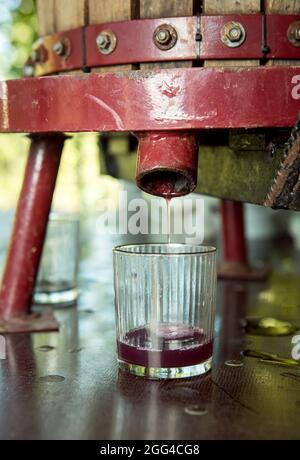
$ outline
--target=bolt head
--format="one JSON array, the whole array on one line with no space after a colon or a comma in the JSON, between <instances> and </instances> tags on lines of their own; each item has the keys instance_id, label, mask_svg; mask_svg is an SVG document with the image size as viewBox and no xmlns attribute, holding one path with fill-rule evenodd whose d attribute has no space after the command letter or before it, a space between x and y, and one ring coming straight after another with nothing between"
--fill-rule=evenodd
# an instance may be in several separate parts
<instances>
[{"instance_id":1,"label":"bolt head","mask_svg":"<svg viewBox=\"0 0 300 460\"><path fill-rule=\"evenodd\" d=\"M240 28L238 27L233 27L231 28L230 28L227 34L228 38L232 41L235 42L240 40L242 36L242 32Z\"/></svg>"},{"instance_id":2,"label":"bolt head","mask_svg":"<svg viewBox=\"0 0 300 460\"><path fill-rule=\"evenodd\" d=\"M163 29L159 31L156 37L157 41L161 44L165 44L168 43L171 38L171 36L170 32L166 29Z\"/></svg>"},{"instance_id":3,"label":"bolt head","mask_svg":"<svg viewBox=\"0 0 300 460\"><path fill-rule=\"evenodd\" d=\"M241 23L235 21L231 21L225 24L224 24L220 32L220 37L222 42L228 47L234 48L242 45L246 38L246 31Z\"/></svg>"},{"instance_id":4,"label":"bolt head","mask_svg":"<svg viewBox=\"0 0 300 460\"><path fill-rule=\"evenodd\" d=\"M63 55L65 51L65 47L63 42L61 41L57 41L59 42L54 43L52 48L53 52L59 56Z\"/></svg>"},{"instance_id":5,"label":"bolt head","mask_svg":"<svg viewBox=\"0 0 300 460\"><path fill-rule=\"evenodd\" d=\"M99 52L106 55L111 54L115 49L117 45L117 37L113 31L108 29L109 30L103 30L96 38L96 45Z\"/></svg>"},{"instance_id":6,"label":"bolt head","mask_svg":"<svg viewBox=\"0 0 300 460\"><path fill-rule=\"evenodd\" d=\"M31 58L33 62L39 62L40 60L41 54L39 49L37 48L35 49L33 49L31 54Z\"/></svg>"},{"instance_id":7,"label":"bolt head","mask_svg":"<svg viewBox=\"0 0 300 460\"><path fill-rule=\"evenodd\" d=\"M161 24L154 30L153 37L153 41L154 43L159 49L164 50L168 50L172 48L176 43L178 38L176 29L170 24Z\"/></svg>"},{"instance_id":8,"label":"bolt head","mask_svg":"<svg viewBox=\"0 0 300 460\"><path fill-rule=\"evenodd\" d=\"M110 37L106 34L102 33L98 35L96 39L96 43L99 49L107 49L111 42L110 41Z\"/></svg>"},{"instance_id":9,"label":"bolt head","mask_svg":"<svg viewBox=\"0 0 300 460\"><path fill-rule=\"evenodd\" d=\"M287 32L287 36L289 41L292 46L300 48L300 21L298 20L299 21L295 21L289 25Z\"/></svg>"},{"instance_id":10,"label":"bolt head","mask_svg":"<svg viewBox=\"0 0 300 460\"><path fill-rule=\"evenodd\" d=\"M294 35L296 40L300 40L300 27L296 29L295 30Z\"/></svg>"}]
</instances>

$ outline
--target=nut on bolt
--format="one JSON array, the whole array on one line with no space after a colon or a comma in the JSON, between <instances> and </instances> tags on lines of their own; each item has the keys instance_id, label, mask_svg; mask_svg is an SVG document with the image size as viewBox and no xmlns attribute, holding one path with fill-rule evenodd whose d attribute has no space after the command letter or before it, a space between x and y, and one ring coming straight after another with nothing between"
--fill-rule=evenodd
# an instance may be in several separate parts
<instances>
[{"instance_id":1,"label":"nut on bolt","mask_svg":"<svg viewBox=\"0 0 300 460\"><path fill-rule=\"evenodd\" d=\"M58 56L64 58L68 57L70 55L71 47L70 42L68 38L64 37L54 43L52 47L52 51Z\"/></svg>"},{"instance_id":2,"label":"nut on bolt","mask_svg":"<svg viewBox=\"0 0 300 460\"><path fill-rule=\"evenodd\" d=\"M154 43L158 48L162 50L166 50L170 49L176 44L177 40L177 33L175 28L169 24L162 24L156 28L153 35L153 39Z\"/></svg>"},{"instance_id":3,"label":"nut on bolt","mask_svg":"<svg viewBox=\"0 0 300 460\"><path fill-rule=\"evenodd\" d=\"M230 21L225 24L224 25L221 30L221 41L228 47L235 48L233 47L238 47L245 41L246 37L246 32L242 24L238 22L234 21Z\"/></svg>"},{"instance_id":4,"label":"nut on bolt","mask_svg":"<svg viewBox=\"0 0 300 460\"><path fill-rule=\"evenodd\" d=\"M300 47L300 21L296 21L289 25L287 34L289 42L294 46L296 47Z\"/></svg>"},{"instance_id":5,"label":"nut on bolt","mask_svg":"<svg viewBox=\"0 0 300 460\"><path fill-rule=\"evenodd\" d=\"M35 64L42 63L46 61L47 59L47 50L42 43L41 44L37 44L33 49L31 55L31 61Z\"/></svg>"},{"instance_id":6,"label":"nut on bolt","mask_svg":"<svg viewBox=\"0 0 300 460\"><path fill-rule=\"evenodd\" d=\"M53 52L59 56L61 56L63 55L65 51L65 47L63 42L62 41L58 41L54 43L52 47Z\"/></svg>"},{"instance_id":7,"label":"nut on bolt","mask_svg":"<svg viewBox=\"0 0 300 460\"><path fill-rule=\"evenodd\" d=\"M103 30L96 38L96 43L98 51L103 54L108 54L112 53L115 49L117 44L117 38L115 34L110 30Z\"/></svg>"}]
</instances>

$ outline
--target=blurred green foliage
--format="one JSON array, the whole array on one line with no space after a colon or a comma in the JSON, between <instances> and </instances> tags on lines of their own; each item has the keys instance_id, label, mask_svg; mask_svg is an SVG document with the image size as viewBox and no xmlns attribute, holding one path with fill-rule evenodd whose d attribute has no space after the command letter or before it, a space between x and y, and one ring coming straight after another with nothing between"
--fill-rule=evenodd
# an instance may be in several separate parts
<instances>
[{"instance_id":1,"label":"blurred green foliage","mask_svg":"<svg viewBox=\"0 0 300 460\"><path fill-rule=\"evenodd\" d=\"M10 75L14 78L21 76L24 63L31 53L32 45L37 38L37 22L35 6L35 2L32 0L22 0L20 6L16 10L12 11L12 24L10 36L10 40L11 44L14 48L14 53L10 71Z\"/></svg>"},{"instance_id":2,"label":"blurred green foliage","mask_svg":"<svg viewBox=\"0 0 300 460\"><path fill-rule=\"evenodd\" d=\"M119 186L118 181L100 175L99 155L97 143L97 134L79 134L73 136L65 144L53 202L53 207L58 210L69 211L73 210L78 211L91 212L96 211L102 206L101 202L115 193ZM37 37L37 27L36 4L35 0L0 0L0 79L18 78L22 77L24 63L31 54L32 46ZM0 134L0 209L5 209L15 207L22 181L30 141L25 135L7 134Z\"/></svg>"},{"instance_id":3,"label":"blurred green foliage","mask_svg":"<svg viewBox=\"0 0 300 460\"><path fill-rule=\"evenodd\" d=\"M23 65L29 55L30 57L33 42L37 39L37 29L36 6L34 0L1 0L0 5L0 74L2 78L19 78L22 74Z\"/></svg>"}]
</instances>

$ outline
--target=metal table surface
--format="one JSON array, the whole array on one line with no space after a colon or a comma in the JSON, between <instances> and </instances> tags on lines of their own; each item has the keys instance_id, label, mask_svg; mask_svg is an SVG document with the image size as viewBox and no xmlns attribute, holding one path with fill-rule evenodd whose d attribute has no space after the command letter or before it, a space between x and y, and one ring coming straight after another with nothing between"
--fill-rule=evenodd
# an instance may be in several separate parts
<instances>
[{"instance_id":1,"label":"metal table surface","mask_svg":"<svg viewBox=\"0 0 300 460\"><path fill-rule=\"evenodd\" d=\"M273 253L265 243L257 249L260 255L263 249L279 270L268 281L259 283L219 282L213 371L206 376L176 381L149 381L119 372L116 362L111 249L119 240L111 236L97 235L93 232L95 221L86 222L83 234L80 276L81 295L77 306L55 311L60 324L60 332L12 335L7 335L7 359L0 361L0 439L146 439L192 440L211 439L300 439L300 367L285 365L245 356L241 368L225 365L226 360L240 359L240 352L245 349L275 353L284 357L291 357L292 336L270 337L245 334L241 321L247 316L271 316L292 321L300 326L300 278L293 273L299 264L283 251Z\"/></svg>"}]
</instances>

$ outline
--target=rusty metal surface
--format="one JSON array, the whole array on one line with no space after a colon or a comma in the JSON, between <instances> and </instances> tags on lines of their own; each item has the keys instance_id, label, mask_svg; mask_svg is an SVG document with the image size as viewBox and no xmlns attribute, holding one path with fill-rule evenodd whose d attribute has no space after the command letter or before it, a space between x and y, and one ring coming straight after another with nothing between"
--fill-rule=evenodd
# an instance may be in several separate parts
<instances>
[{"instance_id":1,"label":"rusty metal surface","mask_svg":"<svg viewBox=\"0 0 300 460\"><path fill-rule=\"evenodd\" d=\"M0 334L12 334L21 333L42 332L57 331L59 327L58 323L52 311L45 309L45 312L37 312L25 314L21 316L13 316L8 319L0 319Z\"/></svg>"},{"instance_id":2,"label":"rusty metal surface","mask_svg":"<svg viewBox=\"0 0 300 460\"><path fill-rule=\"evenodd\" d=\"M122 243L121 238L104 235L99 238L95 231L96 219L82 225L84 250L80 265L80 297L78 307L56 310L55 314L60 324L60 333L22 334L7 337L7 358L0 361L0 394L1 398L0 439L187 439L299 439L299 369L295 367L263 361L259 358L244 357L243 366L235 367L224 363L241 359L241 349L249 349L271 353L290 358L292 348L291 337L267 337L245 334L242 324L246 316L273 316L299 324L299 283L295 274L289 274L283 282L278 279L265 283L220 282L218 286L216 333L213 371L206 376L183 381L153 382L118 372L116 356L112 275L111 246ZM250 254L278 254L279 247L263 242ZM278 257L275 266L281 268Z\"/></svg>"},{"instance_id":3,"label":"rusty metal surface","mask_svg":"<svg viewBox=\"0 0 300 460\"><path fill-rule=\"evenodd\" d=\"M37 136L33 137L30 149L23 183L17 206L16 214L1 285L0 294L0 320L6 320L29 313L33 291L47 226L48 218L63 146L65 135L49 135L47 136ZM29 323L31 318L28 316ZM18 326L16 321L16 330Z\"/></svg>"},{"instance_id":4,"label":"rusty metal surface","mask_svg":"<svg viewBox=\"0 0 300 460\"><path fill-rule=\"evenodd\" d=\"M283 159L264 202L265 206L276 208L295 209L299 209L300 199L300 183L299 179L300 171L300 116L293 129L290 137L285 146Z\"/></svg>"},{"instance_id":5,"label":"rusty metal surface","mask_svg":"<svg viewBox=\"0 0 300 460\"><path fill-rule=\"evenodd\" d=\"M259 67L248 69L235 68L225 69L200 68L159 70L155 71L137 71L122 73L109 73L80 76L59 76L14 80L0 83L0 132L52 132L107 131L154 131L184 129L248 128L267 127L292 127L299 111L300 83L300 67Z\"/></svg>"},{"instance_id":6,"label":"rusty metal surface","mask_svg":"<svg viewBox=\"0 0 300 460\"><path fill-rule=\"evenodd\" d=\"M262 24L260 15L235 15L213 16L201 16L201 25L202 39L200 51L201 59L243 59L247 58L250 59L261 58L262 54L261 50L262 46ZM229 47L224 44L223 30L225 25L230 22L240 23L245 30L246 37L244 42L237 47Z\"/></svg>"},{"instance_id":7,"label":"rusty metal surface","mask_svg":"<svg viewBox=\"0 0 300 460\"><path fill-rule=\"evenodd\" d=\"M299 20L299 15L283 15L237 14L235 15L202 15L198 17L178 17L124 21L93 25L62 32L41 38L36 44L33 55L36 60L30 60L27 64L33 66L33 73L38 76L70 70L81 69L112 65L155 62L220 59L299 59L298 40L290 40L288 31L291 26ZM226 39L224 44L223 28L227 22L239 23L246 36L239 43ZM161 45L157 42L155 33L164 25L173 30L172 34L173 38L170 43ZM99 44L96 37L108 30L114 38L114 46L99 51ZM64 48L58 44L65 44Z\"/></svg>"},{"instance_id":8,"label":"rusty metal surface","mask_svg":"<svg viewBox=\"0 0 300 460\"><path fill-rule=\"evenodd\" d=\"M232 262L221 262L218 267L218 279L248 282L251 281L262 281L266 280L270 273L270 271L268 267L262 269L238 263Z\"/></svg>"},{"instance_id":9,"label":"rusty metal surface","mask_svg":"<svg viewBox=\"0 0 300 460\"><path fill-rule=\"evenodd\" d=\"M32 63L34 67L35 75L47 74L65 71L73 69L79 69L83 67L83 60L84 52L82 34L84 32L80 29L69 30L67 34L58 33L39 39L35 46L36 50L42 49L46 50L42 55L42 57L37 59L37 61ZM61 56L55 53L54 49L53 49L56 44L68 40L68 50Z\"/></svg>"},{"instance_id":10,"label":"rusty metal surface","mask_svg":"<svg viewBox=\"0 0 300 460\"><path fill-rule=\"evenodd\" d=\"M259 269L251 267L248 262L248 255L244 224L244 210L243 203L235 201L222 199L221 202L221 214L222 244L222 259L218 266L218 278L231 280L256 281L265 279L269 270L266 269Z\"/></svg>"},{"instance_id":11,"label":"rusty metal surface","mask_svg":"<svg viewBox=\"0 0 300 460\"><path fill-rule=\"evenodd\" d=\"M139 136L139 146L137 155L136 182L140 189L153 195L163 196L167 198L174 196L181 196L190 193L195 189L197 182L198 154L198 147L196 137L193 133L186 133L163 132L159 133L144 133Z\"/></svg>"},{"instance_id":12,"label":"rusty metal surface","mask_svg":"<svg viewBox=\"0 0 300 460\"><path fill-rule=\"evenodd\" d=\"M183 18L175 17L172 18L136 20L90 26L86 28L86 62L88 67L128 63L151 62L182 60L191 60L196 59L196 47L195 43L196 25L195 18L191 17ZM97 35L106 28L111 29L115 34L117 38L117 46L113 53L102 58L94 45ZM157 28L164 24L170 25L177 31L177 40L173 47L166 49L160 49L155 43L153 37Z\"/></svg>"},{"instance_id":13,"label":"rusty metal surface","mask_svg":"<svg viewBox=\"0 0 300 460\"><path fill-rule=\"evenodd\" d=\"M228 200L221 200L222 233L223 262L233 262L247 266L247 255L244 224L244 213L243 204L239 202Z\"/></svg>"},{"instance_id":14,"label":"rusty metal surface","mask_svg":"<svg viewBox=\"0 0 300 460\"><path fill-rule=\"evenodd\" d=\"M299 16L285 15L280 15L272 14L270 15L266 15L266 44L269 48L269 53L266 53L266 57L272 58L287 59L299 59L300 55L300 51L297 43L291 44L288 37L288 33L290 25L299 20ZM291 56L288 58L284 57L287 55Z\"/></svg>"}]
</instances>

